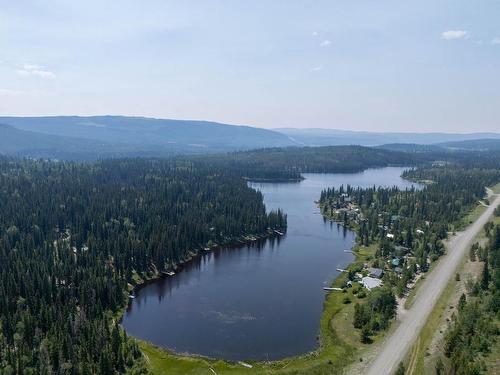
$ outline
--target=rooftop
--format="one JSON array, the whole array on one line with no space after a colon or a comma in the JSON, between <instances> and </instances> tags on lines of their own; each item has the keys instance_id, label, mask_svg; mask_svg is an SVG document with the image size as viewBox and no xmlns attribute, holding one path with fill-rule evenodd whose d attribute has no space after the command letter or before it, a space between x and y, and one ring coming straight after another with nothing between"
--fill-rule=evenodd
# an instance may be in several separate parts
<instances>
[{"instance_id":1,"label":"rooftop","mask_svg":"<svg viewBox=\"0 0 500 375\"><path fill-rule=\"evenodd\" d=\"M370 290L374 288L382 286L382 281L379 279L366 276L368 277L363 277L361 282L364 287L369 290Z\"/></svg>"}]
</instances>

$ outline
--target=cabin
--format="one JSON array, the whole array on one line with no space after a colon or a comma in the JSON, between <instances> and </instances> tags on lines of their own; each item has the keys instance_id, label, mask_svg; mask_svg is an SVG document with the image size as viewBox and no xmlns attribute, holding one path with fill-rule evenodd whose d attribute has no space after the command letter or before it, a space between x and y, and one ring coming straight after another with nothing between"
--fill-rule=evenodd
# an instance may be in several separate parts
<instances>
[{"instance_id":1,"label":"cabin","mask_svg":"<svg viewBox=\"0 0 500 375\"><path fill-rule=\"evenodd\" d=\"M369 276L371 277L380 279L381 278L383 274L383 270L379 268L368 268Z\"/></svg>"},{"instance_id":2,"label":"cabin","mask_svg":"<svg viewBox=\"0 0 500 375\"><path fill-rule=\"evenodd\" d=\"M382 281L380 279L367 276L362 278L361 283L364 287L370 291L375 288L379 287L383 285Z\"/></svg>"},{"instance_id":3,"label":"cabin","mask_svg":"<svg viewBox=\"0 0 500 375\"><path fill-rule=\"evenodd\" d=\"M391 262L392 266L394 267L398 267L400 264L400 259L398 258L393 258Z\"/></svg>"}]
</instances>

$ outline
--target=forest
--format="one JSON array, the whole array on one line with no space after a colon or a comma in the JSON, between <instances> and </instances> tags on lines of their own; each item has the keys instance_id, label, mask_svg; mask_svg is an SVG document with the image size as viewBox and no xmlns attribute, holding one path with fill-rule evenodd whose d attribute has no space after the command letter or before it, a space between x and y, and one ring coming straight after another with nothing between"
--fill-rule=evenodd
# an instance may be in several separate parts
<instances>
[{"instance_id":1,"label":"forest","mask_svg":"<svg viewBox=\"0 0 500 375\"><path fill-rule=\"evenodd\" d=\"M327 146L325 147L301 147L271 148L199 157L193 157L192 160L204 162L208 165L216 165L240 175L245 178L255 180L299 180L303 178L301 174L310 172L321 173L348 173L359 172L368 168L391 166L408 166L413 165L419 160L413 155L408 153L358 146Z\"/></svg>"},{"instance_id":2,"label":"forest","mask_svg":"<svg viewBox=\"0 0 500 375\"><path fill-rule=\"evenodd\" d=\"M321 196L322 212L329 217L345 205L347 196L360 208L360 216L345 210L335 218L356 228L360 243L381 242L377 262L402 255L395 245L413 249L404 279L410 280L418 265L423 269L443 252L441 241L452 223L458 220L484 193L484 187L500 179L498 169L474 169L466 157L462 166L450 161L431 164L432 156L354 146L269 149L218 155L173 157L166 159L115 159L86 163L0 157L0 325L0 374L87 374L142 373L146 371L144 360L135 341L127 336L119 326L120 311L126 306L129 292L137 283L173 269L206 247L228 244L247 235L269 235L273 230L286 231L287 223L286 212L266 211L261 193L248 187L246 180L300 180L304 172L356 172L367 168L394 165L422 165L404 174L408 179L431 181L424 189L403 191L393 188L355 189L349 186L325 191ZM368 319L365 307L358 307L359 326L371 331L385 328L394 315L394 301L390 288L366 298L375 313ZM387 272L387 285L405 286ZM386 236L390 230L395 238L389 242Z\"/></svg>"},{"instance_id":3,"label":"forest","mask_svg":"<svg viewBox=\"0 0 500 375\"><path fill-rule=\"evenodd\" d=\"M129 340L118 326L116 313L126 304L128 284L136 278L152 277L188 258L206 246L226 243L246 234L265 234L271 229L286 230L286 216L280 211L266 213L261 193L247 187L246 182L238 176L217 168L170 160L113 160L90 164L81 164L0 158L0 296L0 373L5 374L111 374L128 370L140 373L141 355L134 340Z\"/></svg>"}]
</instances>

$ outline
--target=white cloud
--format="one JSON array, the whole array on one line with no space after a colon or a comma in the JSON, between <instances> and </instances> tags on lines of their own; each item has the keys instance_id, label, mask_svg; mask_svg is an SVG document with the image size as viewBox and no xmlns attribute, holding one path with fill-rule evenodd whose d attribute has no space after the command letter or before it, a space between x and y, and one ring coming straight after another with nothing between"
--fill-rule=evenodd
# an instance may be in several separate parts
<instances>
[{"instance_id":1,"label":"white cloud","mask_svg":"<svg viewBox=\"0 0 500 375\"><path fill-rule=\"evenodd\" d=\"M499 45L500 43L500 37L494 37L496 38L492 39L491 44L495 45Z\"/></svg>"},{"instance_id":2,"label":"white cloud","mask_svg":"<svg viewBox=\"0 0 500 375\"><path fill-rule=\"evenodd\" d=\"M18 74L25 76L36 76L45 79L53 79L57 76L52 72L48 70L47 70L42 66L31 64L23 64L17 71Z\"/></svg>"},{"instance_id":3,"label":"white cloud","mask_svg":"<svg viewBox=\"0 0 500 375\"><path fill-rule=\"evenodd\" d=\"M321 42L320 45L322 47L326 47L330 45L331 43L331 41L329 40L325 40Z\"/></svg>"},{"instance_id":4,"label":"white cloud","mask_svg":"<svg viewBox=\"0 0 500 375\"><path fill-rule=\"evenodd\" d=\"M313 72L317 72L323 70L323 66L316 66L312 68L311 71Z\"/></svg>"},{"instance_id":5,"label":"white cloud","mask_svg":"<svg viewBox=\"0 0 500 375\"><path fill-rule=\"evenodd\" d=\"M312 36L318 36L318 32L317 31L313 31L312 34Z\"/></svg>"},{"instance_id":6,"label":"white cloud","mask_svg":"<svg viewBox=\"0 0 500 375\"><path fill-rule=\"evenodd\" d=\"M445 40L451 40L462 39L468 37L468 32L464 30L450 30L446 31L441 34L441 38Z\"/></svg>"}]
</instances>

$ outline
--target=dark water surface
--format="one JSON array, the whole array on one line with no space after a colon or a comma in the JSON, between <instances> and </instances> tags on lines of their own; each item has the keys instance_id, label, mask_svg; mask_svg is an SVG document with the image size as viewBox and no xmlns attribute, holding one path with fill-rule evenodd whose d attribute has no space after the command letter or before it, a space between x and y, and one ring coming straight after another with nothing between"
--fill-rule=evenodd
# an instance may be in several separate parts
<instances>
[{"instance_id":1,"label":"dark water surface","mask_svg":"<svg viewBox=\"0 0 500 375\"><path fill-rule=\"evenodd\" d=\"M288 214L288 232L284 237L238 248L213 251L197 258L176 275L156 281L140 289L124 315L122 324L129 334L180 353L191 353L232 360L252 359L271 360L304 353L316 349L324 293L322 289L338 275L336 268L345 266L353 260L353 255L344 251L350 250L354 242L354 233L323 220L315 203L324 188L348 184L365 187L383 185L412 186L409 182L399 178L403 168L381 168L353 174L305 174L306 179L299 183L250 183L252 187L262 191L267 209L281 208Z\"/></svg>"}]
</instances>

